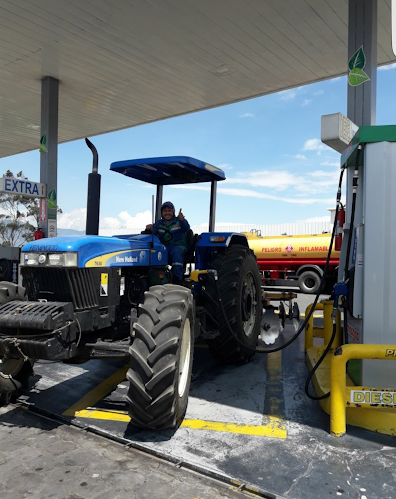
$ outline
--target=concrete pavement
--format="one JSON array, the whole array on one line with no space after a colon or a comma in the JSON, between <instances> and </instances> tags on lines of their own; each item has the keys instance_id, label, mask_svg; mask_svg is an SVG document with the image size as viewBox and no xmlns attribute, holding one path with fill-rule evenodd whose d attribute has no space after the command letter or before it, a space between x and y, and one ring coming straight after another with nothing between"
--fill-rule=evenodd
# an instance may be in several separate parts
<instances>
[{"instance_id":1,"label":"concrete pavement","mask_svg":"<svg viewBox=\"0 0 396 499\"><path fill-rule=\"evenodd\" d=\"M238 492L207 478L167 463L100 437L38 416L16 406L11 405L0 409L0 495L1 499L97 499L153 499L242 499L250 496Z\"/></svg>"}]
</instances>

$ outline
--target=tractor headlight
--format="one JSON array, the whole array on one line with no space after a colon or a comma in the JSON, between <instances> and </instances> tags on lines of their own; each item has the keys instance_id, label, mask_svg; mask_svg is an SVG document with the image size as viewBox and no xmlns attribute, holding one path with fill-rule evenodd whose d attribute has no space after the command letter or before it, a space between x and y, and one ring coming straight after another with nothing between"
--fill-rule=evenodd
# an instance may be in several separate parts
<instances>
[{"instance_id":1,"label":"tractor headlight","mask_svg":"<svg viewBox=\"0 0 396 499\"><path fill-rule=\"evenodd\" d=\"M77 253L52 253L48 254L48 262L50 266L75 267L78 265Z\"/></svg>"},{"instance_id":2,"label":"tractor headlight","mask_svg":"<svg viewBox=\"0 0 396 499\"><path fill-rule=\"evenodd\" d=\"M24 256L24 261L23 263L27 265L38 265L39 258L39 254L37 253L25 253Z\"/></svg>"},{"instance_id":3,"label":"tractor headlight","mask_svg":"<svg viewBox=\"0 0 396 499\"><path fill-rule=\"evenodd\" d=\"M78 253L68 252L66 253L21 253L21 265L32 266L46 266L69 267L77 267L78 263Z\"/></svg>"}]
</instances>

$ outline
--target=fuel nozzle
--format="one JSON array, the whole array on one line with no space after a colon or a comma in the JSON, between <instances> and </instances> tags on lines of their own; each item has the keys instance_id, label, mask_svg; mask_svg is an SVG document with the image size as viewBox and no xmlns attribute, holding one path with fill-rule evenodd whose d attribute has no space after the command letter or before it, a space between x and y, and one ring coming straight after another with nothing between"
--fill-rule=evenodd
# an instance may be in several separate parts
<instances>
[{"instance_id":1,"label":"fuel nozzle","mask_svg":"<svg viewBox=\"0 0 396 499\"><path fill-rule=\"evenodd\" d=\"M334 300L333 310L332 314L333 322L335 321L337 311L339 307L340 302L340 298L346 298L348 295L349 291L348 287L348 283L349 282L345 281L344 282L336 283L333 288Z\"/></svg>"}]
</instances>

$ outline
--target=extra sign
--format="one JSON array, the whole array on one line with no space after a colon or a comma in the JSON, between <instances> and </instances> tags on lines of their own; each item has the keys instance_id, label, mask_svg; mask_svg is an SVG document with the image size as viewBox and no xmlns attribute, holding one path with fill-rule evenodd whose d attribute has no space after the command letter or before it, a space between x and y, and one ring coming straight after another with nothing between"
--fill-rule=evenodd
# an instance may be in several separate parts
<instances>
[{"instance_id":1,"label":"extra sign","mask_svg":"<svg viewBox=\"0 0 396 499\"><path fill-rule=\"evenodd\" d=\"M16 178L8 177L2 177L0 180L0 191L10 194L25 195L23 196L31 197L42 198L46 197L46 184L34 182L26 180Z\"/></svg>"}]
</instances>

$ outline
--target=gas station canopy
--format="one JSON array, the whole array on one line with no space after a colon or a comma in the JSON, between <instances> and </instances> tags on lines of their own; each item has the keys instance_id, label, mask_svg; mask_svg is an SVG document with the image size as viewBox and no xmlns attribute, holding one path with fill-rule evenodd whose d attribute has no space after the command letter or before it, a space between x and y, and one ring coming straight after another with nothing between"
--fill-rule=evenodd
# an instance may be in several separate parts
<instances>
[{"instance_id":1,"label":"gas station canopy","mask_svg":"<svg viewBox=\"0 0 396 499\"><path fill-rule=\"evenodd\" d=\"M59 79L59 143L113 131L238 101L342 75L346 73L348 54L348 4L347 0L162 0L130 0L121 2L113 0L4 0L0 7L0 123L1 127L0 158L38 148L40 139L41 79L47 76ZM392 52L390 0L381 0L378 4L378 66L396 61Z\"/></svg>"}]
</instances>

